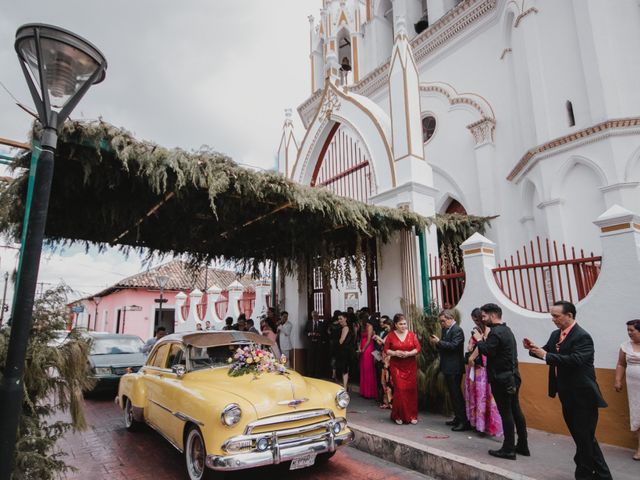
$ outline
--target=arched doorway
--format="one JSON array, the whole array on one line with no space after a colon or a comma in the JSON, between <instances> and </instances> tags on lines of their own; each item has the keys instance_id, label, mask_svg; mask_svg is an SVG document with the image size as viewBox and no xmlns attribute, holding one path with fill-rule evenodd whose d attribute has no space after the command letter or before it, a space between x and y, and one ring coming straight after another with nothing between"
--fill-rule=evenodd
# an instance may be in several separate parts
<instances>
[{"instance_id":1,"label":"arched doorway","mask_svg":"<svg viewBox=\"0 0 640 480\"><path fill-rule=\"evenodd\" d=\"M323 145L311 178L310 185L319 188L326 188L334 194L367 203L375 191L375 183L370 155L357 133L347 125L336 121L331 129ZM346 283L336 290L332 290L330 278L316 267L310 264L308 281L311 286L308 303L310 312L315 309L323 319L329 319L333 310L332 305L343 311L352 306L356 310L365 306L372 312L379 312L376 246L374 238L367 245L367 263L365 273L366 290L361 293L356 281ZM337 293L343 297L338 298Z\"/></svg>"}]
</instances>

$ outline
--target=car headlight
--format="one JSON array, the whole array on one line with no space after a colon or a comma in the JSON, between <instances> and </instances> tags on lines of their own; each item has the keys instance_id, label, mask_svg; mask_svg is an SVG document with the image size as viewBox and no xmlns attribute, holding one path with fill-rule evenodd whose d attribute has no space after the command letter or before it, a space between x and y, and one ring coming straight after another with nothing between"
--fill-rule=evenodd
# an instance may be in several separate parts
<instances>
[{"instance_id":1,"label":"car headlight","mask_svg":"<svg viewBox=\"0 0 640 480\"><path fill-rule=\"evenodd\" d=\"M94 370L96 375L110 375L111 373L111 368L109 367L96 367Z\"/></svg>"},{"instance_id":2,"label":"car headlight","mask_svg":"<svg viewBox=\"0 0 640 480\"><path fill-rule=\"evenodd\" d=\"M340 390L336 395L335 402L336 400L336 404L339 408L344 409L348 406L350 402L350 398L349 394L345 391L344 390Z\"/></svg>"},{"instance_id":3,"label":"car headlight","mask_svg":"<svg viewBox=\"0 0 640 480\"><path fill-rule=\"evenodd\" d=\"M226 406L223 410L221 414L221 422L225 425L230 427L236 424L240 421L241 416L242 412L238 404L233 403Z\"/></svg>"}]
</instances>

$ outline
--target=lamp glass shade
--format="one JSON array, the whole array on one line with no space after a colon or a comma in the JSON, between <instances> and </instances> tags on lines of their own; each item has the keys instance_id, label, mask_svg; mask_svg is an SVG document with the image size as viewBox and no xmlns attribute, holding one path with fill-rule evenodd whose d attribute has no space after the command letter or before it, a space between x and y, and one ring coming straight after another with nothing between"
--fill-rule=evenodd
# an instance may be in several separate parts
<instances>
[{"instance_id":1,"label":"lamp glass shade","mask_svg":"<svg viewBox=\"0 0 640 480\"><path fill-rule=\"evenodd\" d=\"M165 275L160 275L156 277L157 284L158 284L160 288L164 289L167 285L170 279L171 278Z\"/></svg>"},{"instance_id":2,"label":"lamp glass shade","mask_svg":"<svg viewBox=\"0 0 640 480\"><path fill-rule=\"evenodd\" d=\"M97 306L100 303L101 299L101 297L99 296L94 296L93 299L94 302Z\"/></svg>"},{"instance_id":3,"label":"lamp glass shade","mask_svg":"<svg viewBox=\"0 0 640 480\"><path fill-rule=\"evenodd\" d=\"M16 34L15 48L20 58L27 66L33 81L38 87L42 99L45 85L52 109L58 111L68 102L103 64L106 68L106 61L100 52L88 42L70 32L55 27L44 25L32 24L21 27ZM102 73L93 83L98 83L104 79L105 75L104 69ZM40 61L45 80L43 85L39 71ZM40 44L40 60L38 56L38 50L36 44L39 38Z\"/></svg>"}]
</instances>

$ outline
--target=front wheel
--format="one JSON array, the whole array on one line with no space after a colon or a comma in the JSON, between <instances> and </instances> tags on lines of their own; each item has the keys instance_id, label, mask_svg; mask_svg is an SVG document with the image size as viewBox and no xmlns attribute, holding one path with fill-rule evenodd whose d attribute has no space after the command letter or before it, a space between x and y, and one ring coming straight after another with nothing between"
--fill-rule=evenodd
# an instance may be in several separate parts
<instances>
[{"instance_id":1,"label":"front wheel","mask_svg":"<svg viewBox=\"0 0 640 480\"><path fill-rule=\"evenodd\" d=\"M209 480L213 478L213 472L207 469L205 462L206 456L206 449L203 437L198 427L191 426L186 435L184 453L187 472L190 480Z\"/></svg>"},{"instance_id":2,"label":"front wheel","mask_svg":"<svg viewBox=\"0 0 640 480\"><path fill-rule=\"evenodd\" d=\"M140 422L136 420L133 414L133 407L131 402L129 398L125 397L125 404L123 410L124 419L125 427L128 431L137 431L140 427Z\"/></svg>"}]
</instances>

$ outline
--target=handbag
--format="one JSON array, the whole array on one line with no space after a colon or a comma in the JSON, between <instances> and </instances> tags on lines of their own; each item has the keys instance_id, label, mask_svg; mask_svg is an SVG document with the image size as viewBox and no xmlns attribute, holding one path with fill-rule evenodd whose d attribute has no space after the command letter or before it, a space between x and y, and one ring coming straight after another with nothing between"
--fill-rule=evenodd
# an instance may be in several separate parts
<instances>
[{"instance_id":1,"label":"handbag","mask_svg":"<svg viewBox=\"0 0 640 480\"><path fill-rule=\"evenodd\" d=\"M382 361L382 356L380 351L378 350L372 350L371 353L375 361L380 362Z\"/></svg>"}]
</instances>

